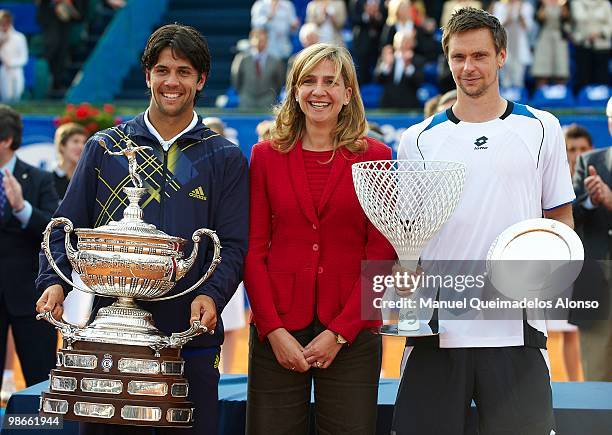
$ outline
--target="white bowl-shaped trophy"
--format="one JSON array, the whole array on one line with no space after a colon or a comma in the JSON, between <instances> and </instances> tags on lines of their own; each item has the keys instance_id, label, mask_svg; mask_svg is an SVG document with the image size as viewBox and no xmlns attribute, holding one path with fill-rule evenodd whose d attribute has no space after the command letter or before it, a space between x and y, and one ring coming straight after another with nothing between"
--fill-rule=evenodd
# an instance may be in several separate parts
<instances>
[{"instance_id":1,"label":"white bowl-shaped trophy","mask_svg":"<svg viewBox=\"0 0 612 435\"><path fill-rule=\"evenodd\" d=\"M353 181L360 204L369 219L394 247L402 267L410 271L416 271L419 258L424 247L449 218L458 204L464 185L466 167L463 163L444 161L380 160L357 163L352 166ZM404 336L417 335L421 324L414 309L400 308L398 330Z\"/></svg>"}]
</instances>

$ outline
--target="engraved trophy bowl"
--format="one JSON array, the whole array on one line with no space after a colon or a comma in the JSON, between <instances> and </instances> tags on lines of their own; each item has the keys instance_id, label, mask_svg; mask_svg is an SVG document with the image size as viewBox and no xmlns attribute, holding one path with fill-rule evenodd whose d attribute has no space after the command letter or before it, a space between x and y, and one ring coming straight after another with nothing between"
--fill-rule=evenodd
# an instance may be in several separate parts
<instances>
[{"instance_id":1,"label":"engraved trophy bowl","mask_svg":"<svg viewBox=\"0 0 612 435\"><path fill-rule=\"evenodd\" d=\"M359 202L366 215L373 224L395 249L402 267L411 271L416 271L421 252L426 244L440 229L450 217L459 202L463 190L466 168L463 163L445 161L401 160L378 160L352 164L353 182ZM442 331L432 329L428 322L418 318L416 310L406 307L399 310L399 324L381 326L381 333L398 336L420 336L435 335ZM418 288L414 294L418 298Z\"/></svg>"},{"instance_id":2,"label":"engraved trophy bowl","mask_svg":"<svg viewBox=\"0 0 612 435\"><path fill-rule=\"evenodd\" d=\"M183 376L184 362L180 355L181 346L196 336L209 331L196 320L188 330L167 336L155 327L151 314L137 305L135 300L162 301L180 297L200 287L211 275L221 260L219 239L213 230L201 228L192 233L193 249L188 257L184 258L185 239L169 235L143 220L143 212L139 203L146 191L137 172L136 152L150 147L135 146L128 138L120 151L110 152L103 141L98 142L112 155L122 155L128 158L130 175L134 187L123 187L129 203L121 219L96 228L75 228L70 220L63 217L53 218L43 233L42 249L51 266L60 277L74 288L103 297L118 298L114 303L99 310L93 322L84 327L57 320L48 312L37 315L53 324L62 334L63 346L57 353L57 368L50 373L50 391L43 392L41 399L41 413L45 415L62 415L66 418L81 421L130 425L178 427L190 427L193 420L193 404L187 399L188 383ZM203 234L211 239L213 246L213 258L208 269L192 286L177 294L168 295L178 281L194 266ZM52 257L50 238L54 228L63 224L65 252L72 268L80 277L84 286L75 285L59 268ZM72 233L77 239L76 249L71 242Z\"/></svg>"}]
</instances>

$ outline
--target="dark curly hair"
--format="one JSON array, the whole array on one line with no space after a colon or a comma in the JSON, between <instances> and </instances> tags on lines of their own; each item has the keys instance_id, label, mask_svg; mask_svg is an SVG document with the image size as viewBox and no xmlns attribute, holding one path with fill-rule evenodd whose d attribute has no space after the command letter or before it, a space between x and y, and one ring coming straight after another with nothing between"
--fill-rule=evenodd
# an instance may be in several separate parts
<instances>
[{"instance_id":1,"label":"dark curly hair","mask_svg":"<svg viewBox=\"0 0 612 435\"><path fill-rule=\"evenodd\" d=\"M145 73L151 70L157 62L160 54L162 50L168 47L172 49L173 53L188 60L197 71L199 76L203 73L206 79L209 75L211 64L211 57L207 42L201 33L191 26L183 25L175 23L166 25L159 28L149 37L141 59L141 64ZM195 94L194 105L198 98L200 91Z\"/></svg>"}]
</instances>

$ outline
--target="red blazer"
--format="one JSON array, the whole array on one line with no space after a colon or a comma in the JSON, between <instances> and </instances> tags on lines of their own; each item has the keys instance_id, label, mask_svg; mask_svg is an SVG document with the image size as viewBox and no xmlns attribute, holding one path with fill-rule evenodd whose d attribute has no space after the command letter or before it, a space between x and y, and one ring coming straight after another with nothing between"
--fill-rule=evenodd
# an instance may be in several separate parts
<instances>
[{"instance_id":1,"label":"red blazer","mask_svg":"<svg viewBox=\"0 0 612 435\"><path fill-rule=\"evenodd\" d=\"M273 330L282 327L291 330L303 329L312 323L315 315L328 328L352 342L362 329L379 325L380 321L363 321L361 314L361 290L360 277L362 260L391 260L396 257L393 248L368 220L359 203L353 186L351 164L364 161L391 159L391 149L380 142L367 137L368 147L365 153L354 154L343 148L335 153L329 178L322 194L318 215L312 200L303 161L301 141L288 153L282 153L272 148L269 141L258 143L252 149L250 168L250 224L249 245L245 263L244 279L259 337L263 339Z\"/></svg>"}]
</instances>

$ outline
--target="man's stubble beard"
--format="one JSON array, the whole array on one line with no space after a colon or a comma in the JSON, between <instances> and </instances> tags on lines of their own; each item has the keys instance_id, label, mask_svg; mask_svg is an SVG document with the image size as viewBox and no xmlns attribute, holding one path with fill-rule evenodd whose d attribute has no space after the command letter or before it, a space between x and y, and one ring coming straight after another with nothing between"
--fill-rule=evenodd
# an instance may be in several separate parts
<instances>
[{"instance_id":1,"label":"man's stubble beard","mask_svg":"<svg viewBox=\"0 0 612 435\"><path fill-rule=\"evenodd\" d=\"M458 81L459 85L458 85L465 95L472 98L478 98L485 94L489 88L498 82L499 73L499 69L497 69L494 79L490 83L486 83L482 86L474 91L470 92L462 85L460 80Z\"/></svg>"}]
</instances>

